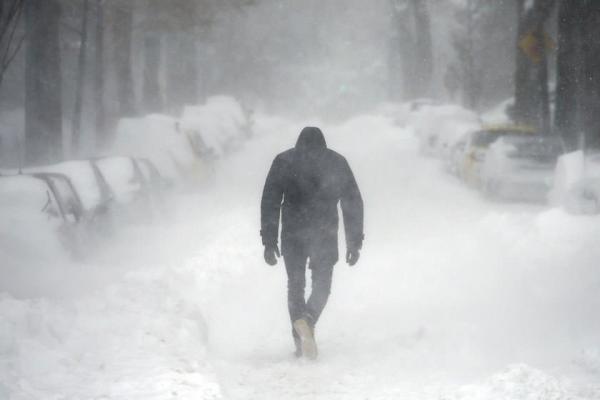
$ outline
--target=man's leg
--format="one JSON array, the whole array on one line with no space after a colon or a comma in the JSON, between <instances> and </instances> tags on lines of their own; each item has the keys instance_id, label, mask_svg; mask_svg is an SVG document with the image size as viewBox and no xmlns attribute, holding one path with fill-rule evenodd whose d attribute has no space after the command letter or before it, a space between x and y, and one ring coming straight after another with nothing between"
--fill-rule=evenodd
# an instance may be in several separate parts
<instances>
[{"instance_id":1,"label":"man's leg","mask_svg":"<svg viewBox=\"0 0 600 400\"><path fill-rule=\"evenodd\" d=\"M294 255L284 255L284 260L288 278L288 306L292 328L292 332L297 351L300 349L300 339L293 326L293 322L303 317L306 311L305 291L306 281L306 269L307 257L305 257Z\"/></svg>"},{"instance_id":2,"label":"man's leg","mask_svg":"<svg viewBox=\"0 0 600 400\"><path fill-rule=\"evenodd\" d=\"M317 262L313 264L311 259L312 291L306 307L306 313L310 320L313 330L328 300L331 290L333 270L334 266L330 264L325 264Z\"/></svg>"}]
</instances>

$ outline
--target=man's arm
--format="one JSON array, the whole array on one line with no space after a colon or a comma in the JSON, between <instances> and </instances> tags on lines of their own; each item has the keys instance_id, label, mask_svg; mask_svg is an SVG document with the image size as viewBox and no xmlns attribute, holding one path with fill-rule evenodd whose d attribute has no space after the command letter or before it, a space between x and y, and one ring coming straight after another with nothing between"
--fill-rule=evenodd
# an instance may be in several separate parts
<instances>
[{"instance_id":1,"label":"man's arm","mask_svg":"<svg viewBox=\"0 0 600 400\"><path fill-rule=\"evenodd\" d=\"M361 249L364 236L363 226L364 224L364 211L363 200L354 176L350 167L346 160L344 160L343 171L343 179L344 185L342 189L341 200L341 205L344 222L347 247L349 251L356 251Z\"/></svg>"},{"instance_id":2,"label":"man's arm","mask_svg":"<svg viewBox=\"0 0 600 400\"><path fill-rule=\"evenodd\" d=\"M277 247L278 242L280 213L283 195L282 172L282 163L279 157L276 157L267 176L263 192L261 204L261 233L263 245L268 246Z\"/></svg>"}]
</instances>

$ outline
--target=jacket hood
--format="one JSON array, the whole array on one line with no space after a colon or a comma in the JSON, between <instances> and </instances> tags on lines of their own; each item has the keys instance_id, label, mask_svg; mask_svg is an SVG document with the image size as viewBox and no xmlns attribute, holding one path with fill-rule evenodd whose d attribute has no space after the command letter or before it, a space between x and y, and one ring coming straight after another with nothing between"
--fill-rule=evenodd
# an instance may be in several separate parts
<instances>
[{"instance_id":1,"label":"jacket hood","mask_svg":"<svg viewBox=\"0 0 600 400\"><path fill-rule=\"evenodd\" d=\"M299 136L298 140L296 144L296 149L309 151L312 150L325 149L327 146L324 136L322 132L319 128L315 127L305 127L301 132Z\"/></svg>"}]
</instances>

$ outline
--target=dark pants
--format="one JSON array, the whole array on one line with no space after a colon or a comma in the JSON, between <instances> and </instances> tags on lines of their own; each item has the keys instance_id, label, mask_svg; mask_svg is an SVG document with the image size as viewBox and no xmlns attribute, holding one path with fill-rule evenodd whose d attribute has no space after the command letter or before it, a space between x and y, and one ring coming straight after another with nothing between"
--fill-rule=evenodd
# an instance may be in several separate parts
<instances>
[{"instance_id":1,"label":"dark pants","mask_svg":"<svg viewBox=\"0 0 600 400\"><path fill-rule=\"evenodd\" d=\"M298 319L305 318L311 327L314 328L327 302L331 289L333 269L333 264L316 262L305 256L288 255L284 255L284 259L288 277L288 305L290 317L292 323ZM307 302L305 299L306 272L307 262L311 271L312 283L312 292ZM296 344L298 344L299 338L292 326L292 331Z\"/></svg>"}]
</instances>

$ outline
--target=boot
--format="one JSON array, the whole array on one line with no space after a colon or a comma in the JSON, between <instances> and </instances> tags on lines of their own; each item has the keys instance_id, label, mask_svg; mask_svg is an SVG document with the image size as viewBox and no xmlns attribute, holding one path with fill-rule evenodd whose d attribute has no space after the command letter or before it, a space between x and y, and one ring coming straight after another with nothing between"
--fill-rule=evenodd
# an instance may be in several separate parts
<instances>
[{"instance_id":1,"label":"boot","mask_svg":"<svg viewBox=\"0 0 600 400\"><path fill-rule=\"evenodd\" d=\"M316 342L314 336L314 332L306 318L301 318L293 322L293 326L295 331L300 338L300 345L303 356L311 360L315 360L318 356L318 352Z\"/></svg>"},{"instance_id":2,"label":"boot","mask_svg":"<svg viewBox=\"0 0 600 400\"><path fill-rule=\"evenodd\" d=\"M294 337L295 350L294 353L293 352L295 358L300 358L302 357L302 353L301 340L298 338Z\"/></svg>"}]
</instances>

